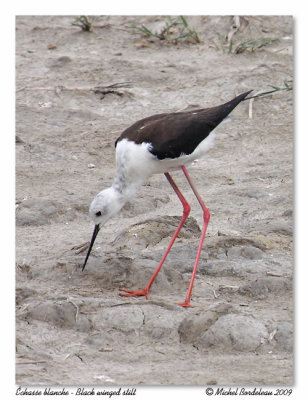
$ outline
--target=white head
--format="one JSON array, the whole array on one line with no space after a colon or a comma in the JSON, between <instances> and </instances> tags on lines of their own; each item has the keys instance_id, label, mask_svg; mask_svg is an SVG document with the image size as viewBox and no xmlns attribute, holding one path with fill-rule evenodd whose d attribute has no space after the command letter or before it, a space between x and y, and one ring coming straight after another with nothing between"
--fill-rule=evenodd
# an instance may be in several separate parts
<instances>
[{"instance_id":1,"label":"white head","mask_svg":"<svg viewBox=\"0 0 308 400\"><path fill-rule=\"evenodd\" d=\"M95 225L94 231L92 237L90 244L83 266L82 271L85 267L92 248L97 235L102 225L103 225L112 217L118 213L125 203L126 201L122 194L118 191L113 188L115 187L111 187L102 191L95 197L90 206L89 213Z\"/></svg>"},{"instance_id":2,"label":"white head","mask_svg":"<svg viewBox=\"0 0 308 400\"><path fill-rule=\"evenodd\" d=\"M95 225L100 225L100 227L106 223L109 219L118 213L125 203L125 201L122 195L112 187L104 190L97 194L93 200L90 206L89 211L90 216L93 221Z\"/></svg>"}]
</instances>

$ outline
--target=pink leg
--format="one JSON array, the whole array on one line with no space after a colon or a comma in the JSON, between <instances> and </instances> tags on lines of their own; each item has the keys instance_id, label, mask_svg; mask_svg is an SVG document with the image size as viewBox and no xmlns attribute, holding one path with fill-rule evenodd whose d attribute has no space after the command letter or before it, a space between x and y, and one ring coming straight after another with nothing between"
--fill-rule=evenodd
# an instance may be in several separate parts
<instances>
[{"instance_id":1,"label":"pink leg","mask_svg":"<svg viewBox=\"0 0 308 400\"><path fill-rule=\"evenodd\" d=\"M178 227L175 232L163 257L158 267L151 278L146 286L143 290L136 291L123 289L119 290L125 293L121 293L122 296L146 296L146 298L150 298L148 294L151 287L165 260L174 242L185 222L190 212L191 207L190 206L182 194L173 180L169 173L164 173L167 179L176 193L180 200L183 206L183 214L180 222Z\"/></svg>"},{"instance_id":2,"label":"pink leg","mask_svg":"<svg viewBox=\"0 0 308 400\"><path fill-rule=\"evenodd\" d=\"M203 226L201 235L197 254L193 271L188 291L184 303L175 303L185 307L191 307L190 302L193 285L198 266L199 261L206 232L210 217L210 212L206 207L198 192L187 171L185 166L182 166L182 169L200 205L203 211Z\"/></svg>"}]
</instances>

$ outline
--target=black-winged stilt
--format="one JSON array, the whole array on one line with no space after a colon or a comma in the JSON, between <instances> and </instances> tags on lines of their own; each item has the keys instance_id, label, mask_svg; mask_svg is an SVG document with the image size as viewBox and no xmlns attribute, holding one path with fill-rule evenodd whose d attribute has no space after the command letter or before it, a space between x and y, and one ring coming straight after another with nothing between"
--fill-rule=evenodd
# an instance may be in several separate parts
<instances>
[{"instance_id":1,"label":"black-winged stilt","mask_svg":"<svg viewBox=\"0 0 308 400\"><path fill-rule=\"evenodd\" d=\"M102 191L96 196L91 204L89 212L95 226L90 245L82 269L84 270L96 237L101 227L112 217L119 212L126 202L133 198L139 188L150 175L157 173L164 173L167 179L176 193L183 206L183 214L181 220L159 265L144 289L136 291L132 290L120 289L122 296L144 296L148 299L150 289L184 223L188 216L191 208L169 173L169 171L181 168L193 191L203 211L203 226L196 258L186 298L183 303L175 303L185 307L191 307L190 302L193 285L210 216L210 212L206 207L189 175L185 165L203 156L214 144L215 129L228 115L252 91L248 91L219 106L185 112L165 113L151 116L138 121L124 131L116 141L116 162L117 174L111 187Z\"/></svg>"}]
</instances>

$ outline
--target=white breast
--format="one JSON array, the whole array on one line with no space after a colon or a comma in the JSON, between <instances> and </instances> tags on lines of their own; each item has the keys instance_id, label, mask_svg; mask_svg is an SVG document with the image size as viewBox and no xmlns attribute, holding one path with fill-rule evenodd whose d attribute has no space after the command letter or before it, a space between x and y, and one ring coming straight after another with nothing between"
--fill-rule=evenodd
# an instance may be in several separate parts
<instances>
[{"instance_id":1,"label":"white breast","mask_svg":"<svg viewBox=\"0 0 308 400\"><path fill-rule=\"evenodd\" d=\"M151 175L157 173L162 173L179 168L181 166L190 163L195 160L204 156L209 149L213 147L215 138L215 128L206 139L202 141L191 154L187 155L183 153L179 158L168 158L160 160L150 152L151 147L150 143L135 144L134 142L124 139L118 142L116 149L116 162L118 174L124 173L126 179L131 177L135 180L146 180Z\"/></svg>"}]
</instances>

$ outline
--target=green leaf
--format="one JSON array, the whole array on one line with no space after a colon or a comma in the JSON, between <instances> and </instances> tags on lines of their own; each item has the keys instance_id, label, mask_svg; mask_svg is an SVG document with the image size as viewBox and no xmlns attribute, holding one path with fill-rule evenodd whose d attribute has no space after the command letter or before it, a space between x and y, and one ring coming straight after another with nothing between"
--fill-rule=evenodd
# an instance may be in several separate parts
<instances>
[{"instance_id":1,"label":"green leaf","mask_svg":"<svg viewBox=\"0 0 308 400\"><path fill-rule=\"evenodd\" d=\"M183 16L180 16L181 19L183 24L186 28L188 28L188 24L186 20Z\"/></svg>"}]
</instances>

